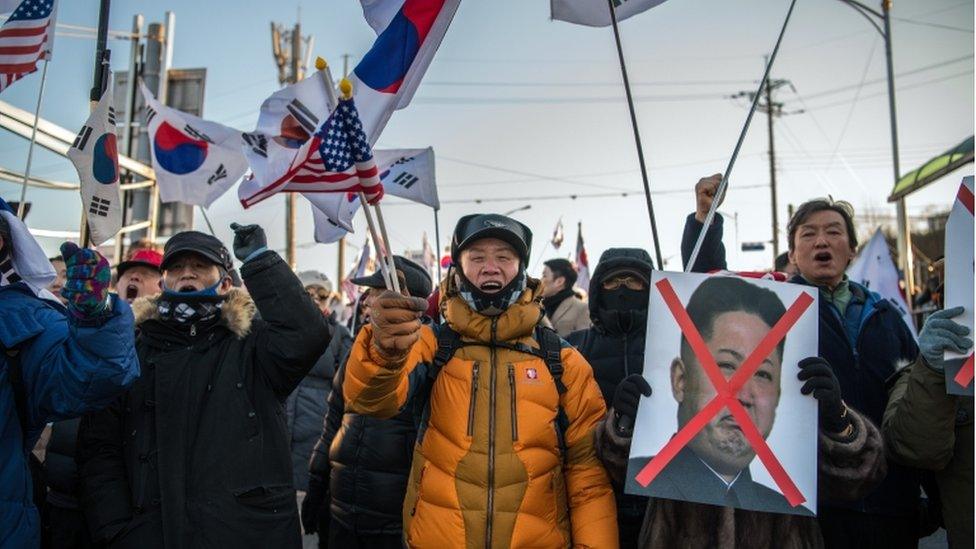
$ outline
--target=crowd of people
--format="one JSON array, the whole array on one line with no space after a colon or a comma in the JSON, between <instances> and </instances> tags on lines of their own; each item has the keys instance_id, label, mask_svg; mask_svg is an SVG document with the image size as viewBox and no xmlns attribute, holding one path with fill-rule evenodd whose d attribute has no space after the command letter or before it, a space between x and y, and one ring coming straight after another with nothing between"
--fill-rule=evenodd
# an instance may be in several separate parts
<instances>
[{"instance_id":1,"label":"crowd of people","mask_svg":"<svg viewBox=\"0 0 976 549\"><path fill-rule=\"evenodd\" d=\"M723 478L717 471L741 456L710 456L692 443L674 463L702 480L694 487L675 486L673 498L629 495L625 477L638 407L656 388L643 375L646 338L656 331L647 321L652 262L644 248L609 248L603 253L584 292L576 292L577 271L565 258L546 261L538 279L527 272L533 235L525 224L498 214L462 216L452 234L450 269L438 284L425 268L403 257L393 257L401 294L388 289L380 272L350 281L362 290L348 323L338 316L331 280L315 270L295 274L268 245L261 227L236 225L232 251L213 236L189 230L171 236L162 250L140 246L113 270L97 251L66 243L57 258L47 258L8 206L0 200L0 436L0 547L88 548L267 547L395 548L402 547L785 547L790 548L917 547L919 539L944 525L950 547L973 547L973 398L946 394L943 352L972 349L969 330L954 321L961 307L931 313L916 339L891 304L844 274L858 247L852 211L844 202L816 198L798 207L788 224L788 252L773 278L818 288L819 352L798 362L801 392L817 400L819 497L816 516L740 509L740 500L783 497L740 473ZM732 281L713 285L749 321L770 328L776 316L728 276L721 215L703 227L722 176L716 174L695 185L695 211L687 217L681 247L685 264L702 229L706 237L692 270ZM717 301L704 292L687 305L697 328L710 338L722 333L721 310L699 315L693 311ZM689 395L704 378L688 356L674 362ZM708 505L683 499L683 490L717 490L725 504ZM679 420L702 404L689 397L681 401Z\"/></svg>"}]
</instances>

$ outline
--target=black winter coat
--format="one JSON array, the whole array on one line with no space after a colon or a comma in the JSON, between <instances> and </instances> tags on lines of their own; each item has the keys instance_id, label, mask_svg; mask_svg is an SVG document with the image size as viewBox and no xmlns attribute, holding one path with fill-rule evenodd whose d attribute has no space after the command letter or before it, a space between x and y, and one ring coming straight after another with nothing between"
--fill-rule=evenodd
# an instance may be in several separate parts
<instances>
[{"instance_id":1,"label":"black winter coat","mask_svg":"<svg viewBox=\"0 0 976 549\"><path fill-rule=\"evenodd\" d=\"M94 539L109 542L108 547L169 548L195 547L274 548L301 547L300 532L283 402L323 352L331 336L324 319L288 266L272 251L243 264L242 276L252 295L231 289L217 320L207 325L175 327L158 319L155 298L134 303L139 332L136 343L143 374L126 394L106 410L84 416L79 434L79 461L82 484L82 503ZM262 319L255 319L255 305Z\"/></svg>"},{"instance_id":2,"label":"black winter coat","mask_svg":"<svg viewBox=\"0 0 976 549\"><path fill-rule=\"evenodd\" d=\"M860 320L849 320L859 324L858 336L855 342L850 341L844 326L846 319L842 319L836 308L824 299L819 299L819 355L828 361L839 381L843 398L847 405L859 411L877 427L881 424L888 398L886 381L892 376L899 365L913 362L918 354L918 348L911 333L898 312L887 300L853 282L849 282L853 296L852 303L863 302ZM918 512L919 478L917 470L890 463L887 476L880 486L863 499L852 502L826 500L823 505L841 507L871 514L895 516L913 516ZM716 222L709 230L696 263L696 269L711 270L727 268L720 224ZM689 215L682 240L682 255L686 262L702 224ZM789 282L810 285L802 277L796 276ZM849 304L847 313L850 318L854 311Z\"/></svg>"},{"instance_id":3,"label":"black winter coat","mask_svg":"<svg viewBox=\"0 0 976 549\"><path fill-rule=\"evenodd\" d=\"M289 396L286 402L286 415L288 428L291 439L291 453L293 465L293 477L296 490L308 491L309 463L313 448L322 432L334 375L351 348L353 340L351 335L345 327L337 323L334 318L327 317L326 321L333 330L333 335L327 348L306 376Z\"/></svg>"},{"instance_id":4,"label":"black winter coat","mask_svg":"<svg viewBox=\"0 0 976 549\"><path fill-rule=\"evenodd\" d=\"M345 528L359 535L398 534L402 532L403 503L410 471L416 435L415 415L411 409L406 409L391 419L379 419L364 415L345 412L343 385L345 370L344 364L336 374L321 439L315 445L309 467L312 476L327 482L331 498L330 516Z\"/></svg>"},{"instance_id":5,"label":"black winter coat","mask_svg":"<svg viewBox=\"0 0 976 549\"><path fill-rule=\"evenodd\" d=\"M55 422L52 427L51 434L46 450L44 465L46 482L49 490L47 494L47 503L65 509L79 509L79 477L76 462L76 442L81 417Z\"/></svg>"},{"instance_id":6,"label":"black winter coat","mask_svg":"<svg viewBox=\"0 0 976 549\"><path fill-rule=\"evenodd\" d=\"M589 289L589 305L592 328L574 332L566 338L567 342L576 347L590 365L608 409L611 407L615 391L620 382L629 375L643 373L646 324L646 308L641 315L627 315L623 318L616 314L601 310L602 283L607 274L622 267L629 267L646 273L649 279L652 269L651 258L645 250L630 248L617 248L604 251L591 279ZM639 525L643 518L648 498L621 493L623 488L618 486L615 491L619 520L632 521Z\"/></svg>"}]
</instances>

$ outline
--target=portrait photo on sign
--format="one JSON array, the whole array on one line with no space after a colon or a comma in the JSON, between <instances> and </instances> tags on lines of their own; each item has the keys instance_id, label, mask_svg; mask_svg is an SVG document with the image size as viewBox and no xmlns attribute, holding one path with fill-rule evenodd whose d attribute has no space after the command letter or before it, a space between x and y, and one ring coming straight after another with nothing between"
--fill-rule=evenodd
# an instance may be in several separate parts
<instances>
[{"instance_id":1,"label":"portrait photo on sign","mask_svg":"<svg viewBox=\"0 0 976 549\"><path fill-rule=\"evenodd\" d=\"M812 516L816 514L818 425L816 400L810 395L802 395L798 362L818 354L817 292L816 288L770 280L734 276L655 272L651 281L643 375L652 388L652 396L640 399L626 477L626 493L759 511Z\"/></svg>"}]
</instances>

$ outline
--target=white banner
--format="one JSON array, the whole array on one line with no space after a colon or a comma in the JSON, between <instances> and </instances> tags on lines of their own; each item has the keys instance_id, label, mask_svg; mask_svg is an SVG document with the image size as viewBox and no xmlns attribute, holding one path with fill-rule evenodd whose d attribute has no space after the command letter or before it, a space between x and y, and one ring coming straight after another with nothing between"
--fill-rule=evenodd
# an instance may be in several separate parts
<instances>
[{"instance_id":1,"label":"white banner","mask_svg":"<svg viewBox=\"0 0 976 549\"><path fill-rule=\"evenodd\" d=\"M551 0L551 19L589 26L602 27L611 25L611 21L608 3L602 0ZM618 22L647 10L664 2L666 0L614 0L616 18Z\"/></svg>"},{"instance_id":2,"label":"white banner","mask_svg":"<svg viewBox=\"0 0 976 549\"><path fill-rule=\"evenodd\" d=\"M849 279L861 284L890 302L893 307L897 310L916 339L917 335L908 307L899 287L899 274L892 259L884 236L879 228L848 269L847 274Z\"/></svg>"}]
</instances>

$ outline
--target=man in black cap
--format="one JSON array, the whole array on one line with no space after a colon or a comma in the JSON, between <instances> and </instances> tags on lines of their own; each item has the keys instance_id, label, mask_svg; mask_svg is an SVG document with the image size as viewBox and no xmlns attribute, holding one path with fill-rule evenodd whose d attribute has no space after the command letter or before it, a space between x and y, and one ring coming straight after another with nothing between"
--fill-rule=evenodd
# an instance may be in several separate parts
<instances>
[{"instance_id":1,"label":"man in black cap","mask_svg":"<svg viewBox=\"0 0 976 549\"><path fill-rule=\"evenodd\" d=\"M306 533L319 532L319 547L394 549L402 547L402 506L411 465L410 453L403 451L413 446L417 434L413 410L404 410L387 421L346 411L343 390L345 368L341 367L334 378L321 438L316 444L309 463L308 493L302 504L302 519ZM428 271L416 263L401 256L394 256L394 264L403 288L412 296L425 298L432 292L432 280ZM352 279L353 284L366 287L367 293L379 295L385 288L381 271L371 275Z\"/></svg>"},{"instance_id":2,"label":"man in black cap","mask_svg":"<svg viewBox=\"0 0 976 549\"><path fill-rule=\"evenodd\" d=\"M137 300L133 305L138 326L136 346L142 369L140 378L125 395L107 409L84 417L80 430L78 458L81 470L82 502L94 541L117 547L300 547L300 529L282 403L323 352L332 335L322 316L288 265L266 246L266 238L261 227L235 225L234 254L243 263L242 274L251 295L232 287L229 271L234 267L229 253L217 238L195 231L180 232L167 242L162 263L164 291L159 296Z\"/></svg>"},{"instance_id":3,"label":"man in black cap","mask_svg":"<svg viewBox=\"0 0 976 549\"><path fill-rule=\"evenodd\" d=\"M426 300L385 291L370 300L371 322L359 332L345 368L344 396L348 411L389 419L404 410L412 410L419 425L406 496L403 503L403 542L412 547L615 546L618 541L615 508L611 484L594 451L594 430L606 412L589 364L551 329L539 325L544 315L540 300L540 282L526 275L532 233L524 224L498 214L476 214L460 218L452 240L452 266L441 285L440 309L444 323L432 326L423 324Z\"/></svg>"}]
</instances>

